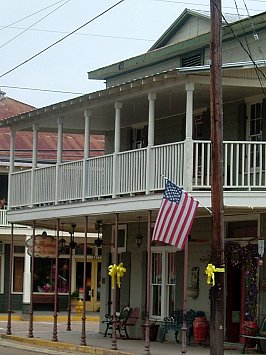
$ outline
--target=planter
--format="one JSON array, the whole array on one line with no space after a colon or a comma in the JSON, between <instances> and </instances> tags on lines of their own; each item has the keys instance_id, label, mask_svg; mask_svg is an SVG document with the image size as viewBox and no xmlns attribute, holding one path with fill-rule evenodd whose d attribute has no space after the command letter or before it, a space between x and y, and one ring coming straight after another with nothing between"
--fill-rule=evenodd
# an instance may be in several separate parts
<instances>
[{"instance_id":1,"label":"planter","mask_svg":"<svg viewBox=\"0 0 266 355\"><path fill-rule=\"evenodd\" d=\"M195 341L199 344L201 344L206 340L208 332L208 323L206 317L195 317L195 319L193 323L194 337Z\"/></svg>"},{"instance_id":2,"label":"planter","mask_svg":"<svg viewBox=\"0 0 266 355\"><path fill-rule=\"evenodd\" d=\"M254 321L244 321L243 326L243 331L242 333L244 334L253 336L257 334L258 330L258 327L256 322ZM247 348L254 348L256 345L256 339L243 338L242 342L246 344Z\"/></svg>"},{"instance_id":3,"label":"planter","mask_svg":"<svg viewBox=\"0 0 266 355\"><path fill-rule=\"evenodd\" d=\"M150 324L150 341L156 341L157 339L158 332L160 325L158 324ZM143 336L144 341L145 339L145 333L146 325L144 324L145 325L141 325Z\"/></svg>"}]
</instances>

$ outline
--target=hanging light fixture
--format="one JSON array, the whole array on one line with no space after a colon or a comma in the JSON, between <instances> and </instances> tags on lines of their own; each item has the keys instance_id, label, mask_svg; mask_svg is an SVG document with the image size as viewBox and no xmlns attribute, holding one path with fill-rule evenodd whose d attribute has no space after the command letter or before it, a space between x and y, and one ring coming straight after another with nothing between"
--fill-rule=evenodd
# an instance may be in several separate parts
<instances>
[{"instance_id":1,"label":"hanging light fixture","mask_svg":"<svg viewBox=\"0 0 266 355\"><path fill-rule=\"evenodd\" d=\"M141 217L138 217L139 222L138 223L138 232L136 236L136 243L138 247L140 247L142 243L143 239L143 236L140 232L140 219L143 217L139 216Z\"/></svg>"},{"instance_id":2,"label":"hanging light fixture","mask_svg":"<svg viewBox=\"0 0 266 355\"><path fill-rule=\"evenodd\" d=\"M98 234L97 239L94 240L94 242L97 247L101 247L103 242L102 235L103 224L102 220L97 220L95 224L95 230L96 230ZM101 234L101 239L100 237Z\"/></svg>"},{"instance_id":3,"label":"hanging light fixture","mask_svg":"<svg viewBox=\"0 0 266 355\"><path fill-rule=\"evenodd\" d=\"M76 224L71 224L72 230L73 231L69 232L70 236L70 240L69 245L66 244L66 240L63 238L62 237L59 241L59 252L61 253L67 248L71 248L72 250L76 248L77 244L74 240L74 234L76 226Z\"/></svg>"}]
</instances>

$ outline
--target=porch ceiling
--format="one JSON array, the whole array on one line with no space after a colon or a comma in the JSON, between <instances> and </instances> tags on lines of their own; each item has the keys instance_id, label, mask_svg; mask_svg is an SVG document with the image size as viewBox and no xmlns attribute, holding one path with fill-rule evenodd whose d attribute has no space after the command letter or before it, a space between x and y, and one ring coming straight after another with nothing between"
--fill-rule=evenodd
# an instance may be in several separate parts
<instances>
[{"instance_id":1,"label":"porch ceiling","mask_svg":"<svg viewBox=\"0 0 266 355\"><path fill-rule=\"evenodd\" d=\"M118 86L110 88L82 96L77 98L52 105L2 121L1 120L0 125L14 126L16 130L32 130L32 123L38 123L39 131L53 132L57 130L57 119L64 116L64 132L81 133L84 131L84 110L89 110L92 114L90 126L93 133L99 133L114 129L114 124L115 112L114 105L115 101L121 101L123 105L121 113L121 126L125 127L135 124L148 122L148 100L147 96L149 92L157 92L155 119L161 119L166 116L171 115L178 115L185 112L186 108L186 98L185 83L189 81L195 83L194 98L194 109L198 109L208 107L210 99L209 94L210 87L209 82L209 72L203 72L192 73L184 74L174 70L170 72L158 74L122 84ZM246 97L262 94L262 90L257 79L252 76L245 77L242 70L239 72L227 71L224 76L223 81L223 99L224 103L242 100Z\"/></svg>"}]
</instances>

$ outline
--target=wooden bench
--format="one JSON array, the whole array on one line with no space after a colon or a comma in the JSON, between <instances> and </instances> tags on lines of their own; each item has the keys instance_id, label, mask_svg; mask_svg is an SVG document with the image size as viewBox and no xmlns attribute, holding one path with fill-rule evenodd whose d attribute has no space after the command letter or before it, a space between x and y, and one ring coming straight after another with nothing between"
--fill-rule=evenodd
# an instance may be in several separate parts
<instances>
[{"instance_id":1,"label":"wooden bench","mask_svg":"<svg viewBox=\"0 0 266 355\"><path fill-rule=\"evenodd\" d=\"M33 293L32 298L33 305L34 304L41 304L54 305L54 301L55 297L54 294L38 293ZM58 306L58 301L57 303L57 308Z\"/></svg>"},{"instance_id":2,"label":"wooden bench","mask_svg":"<svg viewBox=\"0 0 266 355\"><path fill-rule=\"evenodd\" d=\"M164 342L165 340L166 333L170 331L174 331L175 333L175 339L178 344L179 342L178 338L178 333L182 330L183 324L184 314L183 310L180 309L173 312L173 315L169 317L165 317L160 327L159 334L159 338L161 342ZM192 343L191 342L191 338L193 334L193 322L195 318L196 313L195 311L191 309L186 314L186 324L187 330L188 344Z\"/></svg>"},{"instance_id":3,"label":"wooden bench","mask_svg":"<svg viewBox=\"0 0 266 355\"><path fill-rule=\"evenodd\" d=\"M107 314L105 316L105 320L102 321L102 323L106 325L106 327L104 335L105 337L108 335L112 335L113 323L113 315ZM118 324L120 323L118 322L126 321L132 309L128 306L123 308L122 309L118 317L117 318L117 324ZM119 330L119 329L118 325L117 325L117 330Z\"/></svg>"},{"instance_id":4,"label":"wooden bench","mask_svg":"<svg viewBox=\"0 0 266 355\"><path fill-rule=\"evenodd\" d=\"M245 342L244 341L244 346L241 353L245 354L247 348L256 348L256 351L263 354L264 353L262 349L261 342L262 340L266 340L266 317L264 317L261 325L260 328L253 328L246 326L242 327L245 332L245 334L240 334L240 337L244 338Z\"/></svg>"},{"instance_id":5,"label":"wooden bench","mask_svg":"<svg viewBox=\"0 0 266 355\"><path fill-rule=\"evenodd\" d=\"M129 327L131 326L135 326L137 321L138 320L140 311L140 307L130 308L132 307L127 306L122 309L119 316L117 317L116 322L116 329L119 333L120 337L123 338L123 337L129 339L128 328ZM112 335L113 323L113 316L106 313L105 318L107 318L101 322L107 325L104 334L105 338L107 335Z\"/></svg>"}]
</instances>

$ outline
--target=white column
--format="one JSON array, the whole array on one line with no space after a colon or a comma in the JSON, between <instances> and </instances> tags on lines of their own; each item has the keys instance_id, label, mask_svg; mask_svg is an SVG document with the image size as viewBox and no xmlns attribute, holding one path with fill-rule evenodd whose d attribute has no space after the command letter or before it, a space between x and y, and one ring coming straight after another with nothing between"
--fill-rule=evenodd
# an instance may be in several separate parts
<instances>
[{"instance_id":1,"label":"white column","mask_svg":"<svg viewBox=\"0 0 266 355\"><path fill-rule=\"evenodd\" d=\"M14 171L15 165L15 143L16 131L12 129L10 131L10 156L9 175L8 196L7 200L8 208L9 210L12 203L11 198L11 188L10 190L11 182L11 175Z\"/></svg>"},{"instance_id":2,"label":"white column","mask_svg":"<svg viewBox=\"0 0 266 355\"><path fill-rule=\"evenodd\" d=\"M23 304L30 304L30 300L31 282L31 258L28 254L27 251L27 247L25 247L24 267L23 284ZM30 239L30 236L26 236L25 241L27 242L28 239Z\"/></svg>"},{"instance_id":3,"label":"white column","mask_svg":"<svg viewBox=\"0 0 266 355\"><path fill-rule=\"evenodd\" d=\"M111 196L115 197L117 194L117 188L120 174L118 164L118 158L117 154L120 150L120 135L121 115L122 103L120 102L115 102L115 131L114 144L113 165L113 195Z\"/></svg>"},{"instance_id":4,"label":"white column","mask_svg":"<svg viewBox=\"0 0 266 355\"><path fill-rule=\"evenodd\" d=\"M60 117L57 122L58 124L57 143L57 155L56 174L56 180L55 199L55 204L58 204L59 194L59 188L60 184L59 177L59 164L62 163L62 155L63 137L63 119L64 118Z\"/></svg>"},{"instance_id":5,"label":"white column","mask_svg":"<svg viewBox=\"0 0 266 355\"><path fill-rule=\"evenodd\" d=\"M193 143L192 139L193 125L193 99L194 83L186 83L186 91L187 95L186 108L186 134L184 150L184 189L188 191L192 190L193 167Z\"/></svg>"},{"instance_id":6,"label":"white column","mask_svg":"<svg viewBox=\"0 0 266 355\"><path fill-rule=\"evenodd\" d=\"M154 137L155 117L155 107L156 93L150 93L148 94L149 106L149 116L148 133L148 137L147 156L146 177L146 194L150 194L150 191L152 174L154 170L154 162L152 158L152 152L151 147L154 146Z\"/></svg>"},{"instance_id":7,"label":"white column","mask_svg":"<svg viewBox=\"0 0 266 355\"><path fill-rule=\"evenodd\" d=\"M84 111L85 125L84 144L84 150L83 169L83 186L82 197L82 201L85 201L88 191L88 182L89 184L88 177L88 168L87 159L89 158L90 154L90 126L91 112L87 110Z\"/></svg>"},{"instance_id":8,"label":"white column","mask_svg":"<svg viewBox=\"0 0 266 355\"><path fill-rule=\"evenodd\" d=\"M31 207L33 206L34 202L34 194L35 188L34 179L35 169L37 168L38 152L38 126L37 124L33 124L33 139L32 156L32 160L31 179Z\"/></svg>"}]
</instances>

